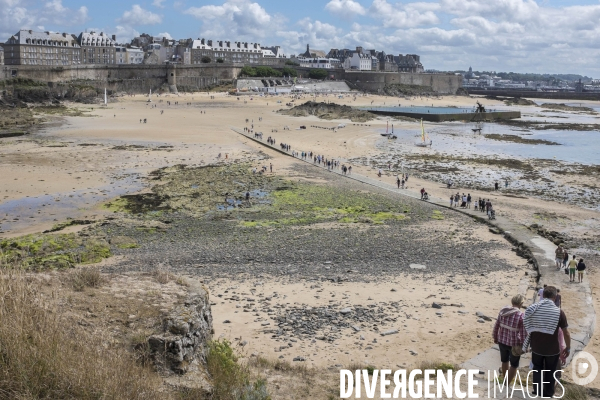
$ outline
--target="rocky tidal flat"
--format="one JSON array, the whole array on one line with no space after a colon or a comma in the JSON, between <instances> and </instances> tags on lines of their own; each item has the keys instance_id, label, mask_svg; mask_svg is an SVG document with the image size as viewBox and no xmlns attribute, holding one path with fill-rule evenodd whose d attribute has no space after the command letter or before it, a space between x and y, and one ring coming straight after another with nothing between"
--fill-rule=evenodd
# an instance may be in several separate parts
<instances>
[{"instance_id":1,"label":"rocky tidal flat","mask_svg":"<svg viewBox=\"0 0 600 400\"><path fill-rule=\"evenodd\" d=\"M254 174L248 164L233 165L202 168L178 167L174 170L156 172L153 176L162 181L149 193L124 197L106 204L120 216L95 228L97 235L105 236L109 242L112 237L130 237L141 246L127 252L127 260L112 266L115 270L142 268L146 265L163 264L188 273L214 277L264 274L314 277L319 276L334 280L363 280L389 273L411 272L409 265L415 263L428 265L427 273L452 271L460 274L483 273L511 268L506 262L492 255L502 248L501 241L485 241L467 251L458 242L477 239L469 227L477 226L469 218L440 211L430 204L410 199L401 199L373 189L370 194L361 190L364 186L324 172L320 173L328 184L300 183L273 176ZM246 201L243 194L247 191L261 194ZM202 175L202 180L193 178L196 174Z\"/></svg>"}]
</instances>

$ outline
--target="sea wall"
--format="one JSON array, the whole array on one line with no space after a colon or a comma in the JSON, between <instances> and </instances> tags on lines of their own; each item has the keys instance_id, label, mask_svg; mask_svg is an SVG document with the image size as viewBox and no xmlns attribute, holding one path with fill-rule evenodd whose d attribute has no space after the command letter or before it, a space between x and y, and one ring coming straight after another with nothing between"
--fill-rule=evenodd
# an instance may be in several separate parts
<instances>
[{"instance_id":1,"label":"sea wall","mask_svg":"<svg viewBox=\"0 0 600 400\"><path fill-rule=\"evenodd\" d=\"M468 89L468 93L472 95L498 96L503 97L535 98L548 99L582 100L600 100L600 92L541 92L530 90L525 90L495 89L491 90L475 89Z\"/></svg>"},{"instance_id":2,"label":"sea wall","mask_svg":"<svg viewBox=\"0 0 600 400\"><path fill-rule=\"evenodd\" d=\"M505 119L516 119L521 117L521 113L518 111L504 111L480 113L466 113L446 114L424 113L393 112L389 111L367 110L374 114L389 116L404 116L432 122L457 121L491 121Z\"/></svg>"},{"instance_id":3,"label":"sea wall","mask_svg":"<svg viewBox=\"0 0 600 400\"><path fill-rule=\"evenodd\" d=\"M380 72L345 71L344 79L351 84L362 90L379 93L383 93L386 86L400 85L410 87L410 86L427 88L431 92L441 94L455 94L462 85L462 77L451 74L408 73Z\"/></svg>"},{"instance_id":4,"label":"sea wall","mask_svg":"<svg viewBox=\"0 0 600 400\"><path fill-rule=\"evenodd\" d=\"M223 64L203 64L201 65L95 65L55 67L33 66L5 66L1 68L0 80L15 77L31 79L48 83L51 87L55 84L74 82L98 88L106 88L112 92L146 93L150 90L157 90L168 83L170 74L176 74L177 85L190 90L200 90L236 79L242 67Z\"/></svg>"},{"instance_id":5,"label":"sea wall","mask_svg":"<svg viewBox=\"0 0 600 400\"><path fill-rule=\"evenodd\" d=\"M101 89L106 88L114 92L145 93L151 89L155 91L165 85L173 86L171 82L176 82L177 87L184 90L200 90L236 79L241 72L242 66L235 64L199 64L197 65L81 65L58 67L21 65L0 67L0 80L16 77L36 80L53 84L75 82ZM351 88L364 91L384 94L388 88L394 88L393 94L400 93L408 87L408 92L415 91L421 93L455 94L462 84L461 76L448 74L397 73L391 72L351 71L338 70L328 70L329 78L346 81ZM297 67L299 76L307 77L310 69Z\"/></svg>"}]
</instances>

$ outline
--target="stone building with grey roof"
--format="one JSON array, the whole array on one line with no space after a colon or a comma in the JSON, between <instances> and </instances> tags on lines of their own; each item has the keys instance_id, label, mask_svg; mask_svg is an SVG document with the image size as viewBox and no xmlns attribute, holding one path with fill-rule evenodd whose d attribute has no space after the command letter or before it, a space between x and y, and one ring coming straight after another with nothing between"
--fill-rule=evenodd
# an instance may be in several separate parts
<instances>
[{"instance_id":1,"label":"stone building with grey roof","mask_svg":"<svg viewBox=\"0 0 600 400\"><path fill-rule=\"evenodd\" d=\"M76 38L72 35L67 33L39 32L28 30L21 30L9 38L4 45L4 61L5 65L30 65L63 66L77 64L80 62L80 47Z\"/></svg>"}]
</instances>

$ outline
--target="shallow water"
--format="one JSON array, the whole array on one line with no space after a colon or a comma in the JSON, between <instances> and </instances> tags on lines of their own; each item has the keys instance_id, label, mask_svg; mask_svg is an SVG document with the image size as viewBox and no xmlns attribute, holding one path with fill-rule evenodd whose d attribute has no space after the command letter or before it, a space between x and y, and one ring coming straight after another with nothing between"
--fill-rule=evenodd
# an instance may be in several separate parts
<instances>
[{"instance_id":1,"label":"shallow water","mask_svg":"<svg viewBox=\"0 0 600 400\"><path fill-rule=\"evenodd\" d=\"M99 202L105 201L111 198L141 190L144 186L139 178L139 174L127 174L113 179L110 184L89 189L77 190L69 192L43 195L35 197L27 197L4 202L0 206L0 233L7 233L41 223L60 222L70 217L82 209L91 208Z\"/></svg>"},{"instance_id":2,"label":"shallow water","mask_svg":"<svg viewBox=\"0 0 600 400\"><path fill-rule=\"evenodd\" d=\"M567 162L585 164L600 164L600 131L539 130L530 130L517 129L493 123L482 124L482 134L473 133L474 124L466 124L448 123L446 124L426 124L426 130L433 143L433 148L420 149L413 145L420 140L420 130L394 130L399 139L393 140L382 139L388 141L390 149L398 149L407 145L415 147L415 151L439 152L456 155L473 156L477 155L490 156L498 156L506 158L539 159L554 159ZM483 136L486 134L516 135L528 139L537 139L560 143L560 145L532 144L517 143L487 139ZM379 133L384 133L385 129L381 129Z\"/></svg>"}]
</instances>

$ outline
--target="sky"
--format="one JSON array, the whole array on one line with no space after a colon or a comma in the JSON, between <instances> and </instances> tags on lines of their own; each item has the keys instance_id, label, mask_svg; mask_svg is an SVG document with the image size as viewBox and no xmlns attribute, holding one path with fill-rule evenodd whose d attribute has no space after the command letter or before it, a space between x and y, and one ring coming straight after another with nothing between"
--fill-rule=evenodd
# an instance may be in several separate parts
<instances>
[{"instance_id":1,"label":"sky","mask_svg":"<svg viewBox=\"0 0 600 400\"><path fill-rule=\"evenodd\" d=\"M288 55L305 51L307 43L313 49L328 51L332 48L354 48L358 46L368 49L382 50L389 54L420 54L424 68L447 71L472 69L481 71L551 73L574 73L600 78L600 0L426 0L418 1L366 0L122 0L0 0L0 42L5 41L20 29L77 33L93 30L117 35L117 41L123 43L142 33L179 39L188 38L257 42L264 46L280 45Z\"/></svg>"}]
</instances>

